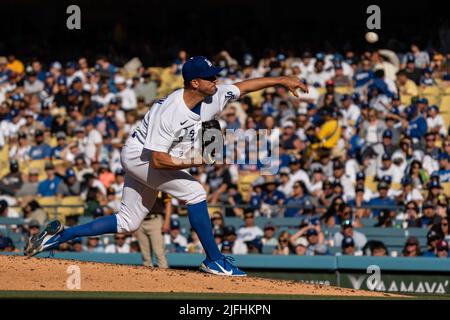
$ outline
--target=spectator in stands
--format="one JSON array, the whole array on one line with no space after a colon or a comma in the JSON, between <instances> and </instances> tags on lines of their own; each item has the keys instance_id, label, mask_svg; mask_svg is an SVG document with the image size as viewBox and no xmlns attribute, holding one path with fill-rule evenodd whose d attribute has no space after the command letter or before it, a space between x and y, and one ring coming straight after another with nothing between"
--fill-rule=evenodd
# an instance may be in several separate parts
<instances>
[{"instance_id":1,"label":"spectator in stands","mask_svg":"<svg viewBox=\"0 0 450 320\"><path fill-rule=\"evenodd\" d=\"M329 227L334 227L335 223L336 223L336 219L340 205L344 203L343 198L340 196L336 196L331 202L324 215L322 215L321 220ZM332 187L331 182L327 181L325 181L323 185L326 192L328 190L326 189L331 189L331 195L332 193ZM325 202L320 204L325 205Z\"/></svg>"},{"instance_id":2,"label":"spectator in stands","mask_svg":"<svg viewBox=\"0 0 450 320\"><path fill-rule=\"evenodd\" d=\"M9 157L11 161L15 160L17 161L26 162L30 160L29 152L30 152L31 147L27 138L26 134L22 132L18 132L18 143L16 144L12 142L14 141L10 139L9 147L10 147L9 153Z\"/></svg>"},{"instance_id":3,"label":"spectator in stands","mask_svg":"<svg viewBox=\"0 0 450 320\"><path fill-rule=\"evenodd\" d=\"M40 225L44 225L45 223L48 219L48 215L46 211L41 207L37 200L33 199L26 204L23 209L23 217L26 221L30 221L30 225L32 220L36 222Z\"/></svg>"},{"instance_id":4,"label":"spectator in stands","mask_svg":"<svg viewBox=\"0 0 450 320\"><path fill-rule=\"evenodd\" d=\"M344 255L353 256L362 255L362 252L360 252L356 251L354 241L352 237L344 237L341 245L342 250L341 254Z\"/></svg>"},{"instance_id":5,"label":"spectator in stands","mask_svg":"<svg viewBox=\"0 0 450 320\"><path fill-rule=\"evenodd\" d=\"M402 98L402 103L404 102L406 103L409 102L402 97L413 97L418 95L418 89L416 85L413 81L408 78L408 74L403 70L401 70L397 72L397 85L399 89L399 93Z\"/></svg>"},{"instance_id":6,"label":"spectator in stands","mask_svg":"<svg viewBox=\"0 0 450 320\"><path fill-rule=\"evenodd\" d=\"M168 244L173 244L175 247L175 252L185 252L187 248L188 242L186 238L181 234L180 227L180 223L178 219L171 219L170 224L170 233L169 237L166 237L165 243Z\"/></svg>"},{"instance_id":7,"label":"spectator in stands","mask_svg":"<svg viewBox=\"0 0 450 320\"><path fill-rule=\"evenodd\" d=\"M445 240L439 240L436 246L436 254L438 258L449 258L449 245L447 241Z\"/></svg>"},{"instance_id":8,"label":"spectator in stands","mask_svg":"<svg viewBox=\"0 0 450 320\"><path fill-rule=\"evenodd\" d=\"M223 241L221 247L221 252L224 254L230 254L234 253L232 251L233 244L231 242L227 241Z\"/></svg>"},{"instance_id":9,"label":"spectator in stands","mask_svg":"<svg viewBox=\"0 0 450 320\"><path fill-rule=\"evenodd\" d=\"M440 182L450 182L450 155L447 153L441 153L438 158L439 160L439 169L435 174L439 175L439 178Z\"/></svg>"},{"instance_id":10,"label":"spectator in stands","mask_svg":"<svg viewBox=\"0 0 450 320\"><path fill-rule=\"evenodd\" d=\"M411 137L414 144L416 147L420 143L422 138L424 137L427 132L427 122L420 111L416 104L412 104L405 110L407 114L407 120L403 119L402 121L402 125L406 130L407 135Z\"/></svg>"},{"instance_id":11,"label":"spectator in stands","mask_svg":"<svg viewBox=\"0 0 450 320\"><path fill-rule=\"evenodd\" d=\"M432 105L428 107L428 111L426 121L427 119L427 127L429 131L435 134L437 134L443 137L447 136L447 129L445 125L444 121L442 117L439 113L439 107L436 105Z\"/></svg>"},{"instance_id":12,"label":"spectator in stands","mask_svg":"<svg viewBox=\"0 0 450 320\"><path fill-rule=\"evenodd\" d=\"M105 247L105 253L130 253L130 245L126 243L126 235L124 234L116 234L114 237L114 244L111 244Z\"/></svg>"},{"instance_id":13,"label":"spectator in stands","mask_svg":"<svg viewBox=\"0 0 450 320\"><path fill-rule=\"evenodd\" d=\"M18 191L19 191L23 184L22 176L20 172L19 171L19 164L17 160L10 161L9 171L11 171L0 180L0 194L3 194L11 196L15 196Z\"/></svg>"},{"instance_id":14,"label":"spectator in stands","mask_svg":"<svg viewBox=\"0 0 450 320\"><path fill-rule=\"evenodd\" d=\"M265 224L264 229L264 233L261 240L263 245L266 246L274 246L278 244L277 240L274 235L275 235L276 226L269 222Z\"/></svg>"},{"instance_id":15,"label":"spectator in stands","mask_svg":"<svg viewBox=\"0 0 450 320\"><path fill-rule=\"evenodd\" d=\"M441 239L442 241L442 234L439 232L434 231L436 230L429 230L427 234L427 242L428 250L423 253L422 256L427 257L436 257L437 251L437 244Z\"/></svg>"},{"instance_id":16,"label":"spectator in stands","mask_svg":"<svg viewBox=\"0 0 450 320\"><path fill-rule=\"evenodd\" d=\"M47 175L47 179L39 183L38 190L38 194L43 197L45 197L56 196L59 185L61 183L61 179L57 176L55 174L55 169L54 165L50 162L46 162L45 166L45 170Z\"/></svg>"},{"instance_id":17,"label":"spectator in stands","mask_svg":"<svg viewBox=\"0 0 450 320\"><path fill-rule=\"evenodd\" d=\"M282 232L281 232L278 238L278 243L276 247L273 252L274 255L288 255L290 254L292 250L291 249L292 243L290 240L291 237L288 231L284 231Z\"/></svg>"},{"instance_id":18,"label":"spectator in stands","mask_svg":"<svg viewBox=\"0 0 450 320\"><path fill-rule=\"evenodd\" d=\"M334 238L334 243L337 245L341 244L343 240L345 237L349 237L353 238L357 250L362 250L366 243L367 243L367 239L365 235L362 233L358 231L354 230L354 228L353 224L351 220L345 220L341 225L341 229L340 231L335 233Z\"/></svg>"},{"instance_id":19,"label":"spectator in stands","mask_svg":"<svg viewBox=\"0 0 450 320\"><path fill-rule=\"evenodd\" d=\"M220 211L214 211L211 217L212 226L213 230L219 230L223 231L223 229L225 226L222 214Z\"/></svg>"},{"instance_id":20,"label":"spectator in stands","mask_svg":"<svg viewBox=\"0 0 450 320\"><path fill-rule=\"evenodd\" d=\"M105 249L100 242L100 237L98 236L92 236L88 238L85 246L83 246L83 251L88 252L98 253L102 253L105 252Z\"/></svg>"},{"instance_id":21,"label":"spectator in stands","mask_svg":"<svg viewBox=\"0 0 450 320\"><path fill-rule=\"evenodd\" d=\"M19 217L19 215L17 211L12 208L11 208L9 203L5 200L4 199L0 199L0 217L6 217L15 218Z\"/></svg>"},{"instance_id":22,"label":"spectator in stands","mask_svg":"<svg viewBox=\"0 0 450 320\"><path fill-rule=\"evenodd\" d=\"M64 181L63 181L58 185L58 189L57 194L63 197L70 196L80 196L81 192L81 185L79 181L77 181L76 175L73 169L69 167L69 168L66 169L66 173Z\"/></svg>"},{"instance_id":23,"label":"spectator in stands","mask_svg":"<svg viewBox=\"0 0 450 320\"><path fill-rule=\"evenodd\" d=\"M441 218L440 224L434 226L433 229L434 230L438 233L441 233L443 237L444 240L448 241L450 240L449 221L450 220L449 216L448 216Z\"/></svg>"},{"instance_id":24,"label":"spectator in stands","mask_svg":"<svg viewBox=\"0 0 450 320\"><path fill-rule=\"evenodd\" d=\"M188 244L187 245L186 251L189 253L204 253L204 251L201 243L196 232L191 227L191 231Z\"/></svg>"},{"instance_id":25,"label":"spectator in stands","mask_svg":"<svg viewBox=\"0 0 450 320\"><path fill-rule=\"evenodd\" d=\"M30 168L29 171L27 180L25 180L21 187L17 192L16 195L17 197L34 196L37 194L39 183L39 170L35 168Z\"/></svg>"},{"instance_id":26,"label":"spectator in stands","mask_svg":"<svg viewBox=\"0 0 450 320\"><path fill-rule=\"evenodd\" d=\"M84 251L84 247L82 244L82 240L81 238L77 238L69 241L71 247L70 251L75 252L82 252ZM115 252L113 253L121 253L123 252ZM109 252L112 253L114 252Z\"/></svg>"},{"instance_id":27,"label":"spectator in stands","mask_svg":"<svg viewBox=\"0 0 450 320\"><path fill-rule=\"evenodd\" d=\"M262 252L263 245L261 239L262 238L256 238L252 240L245 242L247 246L248 254L261 254Z\"/></svg>"},{"instance_id":28,"label":"spectator in stands","mask_svg":"<svg viewBox=\"0 0 450 320\"><path fill-rule=\"evenodd\" d=\"M228 242L231 243L232 247L232 253L235 254L247 254L248 250L247 246L242 240L238 238L234 227L232 226L225 226L223 233L224 235L223 240Z\"/></svg>"},{"instance_id":29,"label":"spectator in stands","mask_svg":"<svg viewBox=\"0 0 450 320\"><path fill-rule=\"evenodd\" d=\"M118 93L117 94L118 98L120 98L122 102L122 109L125 111L129 111L133 110L137 108L137 100L135 92L131 89L127 87L126 83L126 79L122 76L120 75L116 75L114 79L114 83L117 88Z\"/></svg>"},{"instance_id":30,"label":"spectator in stands","mask_svg":"<svg viewBox=\"0 0 450 320\"><path fill-rule=\"evenodd\" d=\"M264 191L261 197L261 215L269 217L276 216L279 214L280 208L284 203L285 199L285 195L281 192L277 190L279 183L280 182L276 179L265 181L264 186Z\"/></svg>"},{"instance_id":31,"label":"spectator in stands","mask_svg":"<svg viewBox=\"0 0 450 320\"><path fill-rule=\"evenodd\" d=\"M37 220L31 220L28 224L26 231L28 232L27 236L30 237L35 236L33 235L37 235L40 233L40 229L41 225Z\"/></svg>"},{"instance_id":32,"label":"spectator in stands","mask_svg":"<svg viewBox=\"0 0 450 320\"><path fill-rule=\"evenodd\" d=\"M258 227L255 223L255 217L254 213L252 211L248 212L244 212L244 226L240 227L237 232L237 238L244 242L248 242L253 240L257 238L261 238L263 236L263 232L260 227Z\"/></svg>"},{"instance_id":33,"label":"spectator in stands","mask_svg":"<svg viewBox=\"0 0 450 320\"><path fill-rule=\"evenodd\" d=\"M432 202L428 201L427 201L423 203L422 208L422 216L416 219L414 224L412 225L415 227L424 227L429 228L434 225L440 224L441 218L441 217L436 214L435 207Z\"/></svg>"},{"instance_id":34,"label":"spectator in stands","mask_svg":"<svg viewBox=\"0 0 450 320\"><path fill-rule=\"evenodd\" d=\"M115 173L115 183L114 183L110 186L115 189L118 199L121 199L124 185L125 177L125 173L123 169L117 169Z\"/></svg>"},{"instance_id":35,"label":"spectator in stands","mask_svg":"<svg viewBox=\"0 0 450 320\"><path fill-rule=\"evenodd\" d=\"M372 209L372 214L375 218L376 217L380 214L382 208L385 208L394 209L396 205L395 201L390 197L388 195L389 186L386 182L382 181L380 182L379 182L377 187L378 191L378 196L377 196L370 200L368 204Z\"/></svg>"},{"instance_id":36,"label":"spectator in stands","mask_svg":"<svg viewBox=\"0 0 450 320\"><path fill-rule=\"evenodd\" d=\"M48 144L44 142L44 132L41 130L36 130L35 133L35 145L31 147L29 155L32 161L33 160L43 160L41 159L50 160L52 153L52 149Z\"/></svg>"},{"instance_id":37,"label":"spectator in stands","mask_svg":"<svg viewBox=\"0 0 450 320\"><path fill-rule=\"evenodd\" d=\"M302 215L304 205L307 201L311 202L311 198L308 194L308 191L304 182L302 181L298 181L294 183L293 188L292 196L287 199L284 204L286 208L284 212L284 217L293 217Z\"/></svg>"},{"instance_id":38,"label":"spectator in stands","mask_svg":"<svg viewBox=\"0 0 450 320\"><path fill-rule=\"evenodd\" d=\"M394 210L383 209L385 210L381 210L379 217L378 215L378 220L377 224L374 225L374 227L389 228L394 227L395 223L395 218L396 214Z\"/></svg>"},{"instance_id":39,"label":"spectator in stands","mask_svg":"<svg viewBox=\"0 0 450 320\"><path fill-rule=\"evenodd\" d=\"M15 247L13 242L11 238L7 237L0 237L0 252L18 252L18 251Z\"/></svg>"},{"instance_id":40,"label":"spectator in stands","mask_svg":"<svg viewBox=\"0 0 450 320\"><path fill-rule=\"evenodd\" d=\"M377 257L388 256L388 251L386 247L383 242L379 241L373 241L373 242L370 247L371 254L369 255Z\"/></svg>"},{"instance_id":41,"label":"spectator in stands","mask_svg":"<svg viewBox=\"0 0 450 320\"><path fill-rule=\"evenodd\" d=\"M405 60L405 68L401 71L405 72L406 76L411 80L417 85L419 85L422 74L423 73L421 69L417 68L415 62L415 56L411 54L407 54ZM425 67L420 67L423 68Z\"/></svg>"},{"instance_id":42,"label":"spectator in stands","mask_svg":"<svg viewBox=\"0 0 450 320\"><path fill-rule=\"evenodd\" d=\"M422 255L420 248L420 244L418 239L414 236L410 236L407 240L404 247L402 251L402 255L406 257L418 257Z\"/></svg>"}]
</instances>

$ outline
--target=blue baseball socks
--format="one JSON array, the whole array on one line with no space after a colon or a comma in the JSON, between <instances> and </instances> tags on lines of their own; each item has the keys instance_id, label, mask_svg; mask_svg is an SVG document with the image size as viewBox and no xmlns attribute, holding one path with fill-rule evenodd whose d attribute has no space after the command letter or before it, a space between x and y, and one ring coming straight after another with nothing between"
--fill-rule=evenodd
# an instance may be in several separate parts
<instances>
[{"instance_id":1,"label":"blue baseball socks","mask_svg":"<svg viewBox=\"0 0 450 320\"><path fill-rule=\"evenodd\" d=\"M58 235L55 236L55 239L51 239L50 241L55 241L54 245L51 246L51 248L56 248L60 244L79 237L94 236L111 233L117 233L117 219L115 214L112 215L104 216L96 219L88 223L66 229Z\"/></svg>"},{"instance_id":2,"label":"blue baseball socks","mask_svg":"<svg viewBox=\"0 0 450 320\"><path fill-rule=\"evenodd\" d=\"M218 248L214 238L211 223L208 212L206 200L199 203L187 205L188 215L190 223L193 228L196 232L208 258L213 261L219 259L222 255Z\"/></svg>"}]
</instances>

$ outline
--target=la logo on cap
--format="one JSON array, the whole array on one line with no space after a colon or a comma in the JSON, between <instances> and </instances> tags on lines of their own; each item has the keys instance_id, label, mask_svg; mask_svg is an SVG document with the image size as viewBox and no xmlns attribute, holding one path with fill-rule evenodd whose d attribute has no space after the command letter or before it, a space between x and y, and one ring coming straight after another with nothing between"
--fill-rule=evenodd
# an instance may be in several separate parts
<instances>
[{"instance_id":1,"label":"la logo on cap","mask_svg":"<svg viewBox=\"0 0 450 320\"><path fill-rule=\"evenodd\" d=\"M207 59L205 59L205 62L209 65L207 66L212 67L212 63Z\"/></svg>"}]
</instances>

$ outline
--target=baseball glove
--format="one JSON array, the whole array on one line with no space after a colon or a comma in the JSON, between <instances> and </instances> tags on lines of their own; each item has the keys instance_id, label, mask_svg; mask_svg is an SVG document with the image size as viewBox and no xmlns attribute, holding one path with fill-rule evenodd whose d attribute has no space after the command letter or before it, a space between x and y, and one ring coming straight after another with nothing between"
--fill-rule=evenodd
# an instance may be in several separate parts
<instances>
[{"instance_id":1,"label":"baseball glove","mask_svg":"<svg viewBox=\"0 0 450 320\"><path fill-rule=\"evenodd\" d=\"M221 134L221 130L220 126L219 121L215 120L210 120L202 122L202 154L204 159L207 164L213 164L215 161L215 148L209 150L208 146L213 143L216 139L217 134Z\"/></svg>"}]
</instances>

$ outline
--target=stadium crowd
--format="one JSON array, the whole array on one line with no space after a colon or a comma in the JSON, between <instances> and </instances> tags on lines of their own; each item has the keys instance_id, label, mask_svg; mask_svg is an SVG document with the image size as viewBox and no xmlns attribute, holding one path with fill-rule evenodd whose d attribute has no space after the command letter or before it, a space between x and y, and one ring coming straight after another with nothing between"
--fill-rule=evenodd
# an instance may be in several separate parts
<instances>
[{"instance_id":1,"label":"stadium crowd","mask_svg":"<svg viewBox=\"0 0 450 320\"><path fill-rule=\"evenodd\" d=\"M271 143L279 141L279 170L275 176L259 176L262 163L220 164L191 169L191 173L207 190L215 236L223 252L236 254L261 253L264 246L274 246L273 254L321 255L330 253L330 247L343 248L336 254L355 255L388 255L388 248L380 241L370 241L358 230L364 218L374 218L379 228L427 228L427 251L421 252L418 238L407 238L401 255L448 257L450 177L450 56L411 44L410 52L400 53L384 50L362 52L281 54L269 49L259 61L250 54L235 58L224 50L211 59L224 68L218 79L218 84L230 84L255 77L289 75L296 76L309 85L309 92L295 97L281 86L246 96L228 105L219 119L223 129L266 129ZM144 67L137 58L122 66L116 66L108 56L99 56L94 62L81 57L73 61L55 61L47 66L38 59L23 61L14 55L0 56L0 217L24 217L29 224L22 230L26 235L37 233L50 217L45 207L51 199L62 205L65 198L78 199L82 215L95 217L111 214L118 210L124 181L124 174L120 162L120 148L154 101L183 86L181 69L189 54L181 50L170 67ZM195 231L183 235L176 217L185 214L182 204L172 199L174 210L170 226L165 225L165 241L174 251L201 252L202 248ZM103 246L99 237L91 237L84 243L78 239L63 246L59 250L106 252L139 252L139 246L134 236L117 234L113 242ZM297 217L300 225L295 232L280 231L277 226L270 223L261 228L254 224L257 217ZM223 224L227 217L243 217L244 227L237 228ZM9 237L0 237L0 250L14 250L14 245ZM68 226L78 223L75 215L65 215ZM339 226L339 232L326 236L324 229Z\"/></svg>"}]
</instances>

